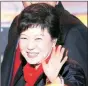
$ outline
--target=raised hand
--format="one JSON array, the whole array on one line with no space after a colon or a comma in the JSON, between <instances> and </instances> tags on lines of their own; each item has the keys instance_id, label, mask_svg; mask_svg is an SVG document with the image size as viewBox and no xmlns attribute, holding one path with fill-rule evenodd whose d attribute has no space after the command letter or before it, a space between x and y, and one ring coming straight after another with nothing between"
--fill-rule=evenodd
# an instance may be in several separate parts
<instances>
[{"instance_id":1,"label":"raised hand","mask_svg":"<svg viewBox=\"0 0 88 86\"><path fill-rule=\"evenodd\" d=\"M68 56L66 55L68 54L64 55L65 51L65 47L64 49L60 44L57 48L56 50L56 47L54 47L52 52L51 57L48 63L47 64L44 60L42 63L43 68L44 72L49 80L51 81L49 82L53 82L57 77L63 65L67 60ZM64 56L64 57L63 58L63 56Z\"/></svg>"}]
</instances>

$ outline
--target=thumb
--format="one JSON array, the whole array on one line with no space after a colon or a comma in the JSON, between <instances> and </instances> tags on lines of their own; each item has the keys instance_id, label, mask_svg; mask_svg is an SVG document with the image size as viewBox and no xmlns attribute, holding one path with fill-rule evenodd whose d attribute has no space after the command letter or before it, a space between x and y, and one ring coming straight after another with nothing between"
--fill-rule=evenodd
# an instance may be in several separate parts
<instances>
[{"instance_id":1,"label":"thumb","mask_svg":"<svg viewBox=\"0 0 88 86\"><path fill-rule=\"evenodd\" d=\"M48 68L47 65L46 61L42 61L42 66L45 73L47 69Z\"/></svg>"}]
</instances>

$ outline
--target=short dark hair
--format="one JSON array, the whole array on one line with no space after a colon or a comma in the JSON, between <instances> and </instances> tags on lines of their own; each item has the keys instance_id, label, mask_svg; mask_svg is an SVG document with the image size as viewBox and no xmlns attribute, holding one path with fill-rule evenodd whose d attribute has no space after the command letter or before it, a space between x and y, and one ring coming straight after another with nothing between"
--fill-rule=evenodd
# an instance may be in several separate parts
<instances>
[{"instance_id":1,"label":"short dark hair","mask_svg":"<svg viewBox=\"0 0 88 86\"><path fill-rule=\"evenodd\" d=\"M49 32L49 34L50 34L52 38L58 38L60 34L60 33L59 18L56 12L56 10L53 6L43 3L36 3L38 4L33 4L25 8L21 13L19 19L18 27L18 31L19 35L22 31L24 31L29 28L33 26L37 26L40 25L41 27L41 29L47 28Z\"/></svg>"}]
</instances>

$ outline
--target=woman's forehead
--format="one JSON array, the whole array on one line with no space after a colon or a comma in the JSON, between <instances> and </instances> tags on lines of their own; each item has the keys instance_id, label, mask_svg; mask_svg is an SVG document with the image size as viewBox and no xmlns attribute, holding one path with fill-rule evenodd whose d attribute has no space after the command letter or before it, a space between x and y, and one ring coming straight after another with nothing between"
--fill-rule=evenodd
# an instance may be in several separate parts
<instances>
[{"instance_id":1,"label":"woman's forehead","mask_svg":"<svg viewBox=\"0 0 88 86\"><path fill-rule=\"evenodd\" d=\"M41 26L37 26L35 27L31 27L22 32L21 35L22 35L34 36L32 35L36 36L38 35L43 36L49 34L47 30L47 28L42 29Z\"/></svg>"}]
</instances>

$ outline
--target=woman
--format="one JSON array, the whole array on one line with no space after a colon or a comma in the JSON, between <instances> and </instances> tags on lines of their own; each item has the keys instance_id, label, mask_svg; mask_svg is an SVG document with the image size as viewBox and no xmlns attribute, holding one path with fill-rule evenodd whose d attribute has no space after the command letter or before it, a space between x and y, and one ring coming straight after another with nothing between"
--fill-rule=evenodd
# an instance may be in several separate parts
<instances>
[{"instance_id":1,"label":"woman","mask_svg":"<svg viewBox=\"0 0 88 86\"><path fill-rule=\"evenodd\" d=\"M58 24L58 19L55 8L47 4L41 3L39 4L34 4L27 7L22 11L19 17L18 26L18 40L16 48L17 48L15 54L15 60L13 64L12 69L13 73L12 77L8 77L9 82L8 82L6 86L44 86L49 84L53 84L57 86L85 86L85 77L84 73L82 69L77 62L76 62L72 60L67 60L67 53L65 49L60 45L58 43L60 39L61 34L59 33L61 32ZM2 85L3 86L3 82Z\"/></svg>"}]
</instances>

